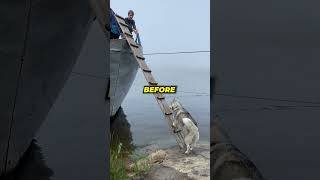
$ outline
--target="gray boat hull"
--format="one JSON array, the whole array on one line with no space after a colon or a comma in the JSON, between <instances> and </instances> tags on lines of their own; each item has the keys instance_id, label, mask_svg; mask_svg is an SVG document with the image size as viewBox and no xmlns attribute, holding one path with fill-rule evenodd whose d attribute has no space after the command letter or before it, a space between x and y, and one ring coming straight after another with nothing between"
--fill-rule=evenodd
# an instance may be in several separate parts
<instances>
[{"instance_id":1,"label":"gray boat hull","mask_svg":"<svg viewBox=\"0 0 320 180\"><path fill-rule=\"evenodd\" d=\"M0 95L0 175L13 169L29 146L38 129L43 122L70 74L81 50L82 45L86 37L93 20L93 14L91 9L87 0L78 0L76 4L73 0L28 1L6 0L1 0L0 5L0 81L2 89Z\"/></svg>"},{"instance_id":2,"label":"gray boat hull","mask_svg":"<svg viewBox=\"0 0 320 180\"><path fill-rule=\"evenodd\" d=\"M139 67L128 44L127 44L126 40L114 39L116 40L110 40L110 96L110 110L111 116L114 116L118 110L126 96L136 76L138 68Z\"/></svg>"}]
</instances>

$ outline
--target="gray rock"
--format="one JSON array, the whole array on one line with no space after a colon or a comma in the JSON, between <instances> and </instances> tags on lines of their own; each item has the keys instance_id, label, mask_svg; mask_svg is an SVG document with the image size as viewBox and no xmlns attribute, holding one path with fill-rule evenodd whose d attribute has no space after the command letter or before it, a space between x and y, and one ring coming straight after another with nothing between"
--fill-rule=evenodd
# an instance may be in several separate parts
<instances>
[{"instance_id":1,"label":"gray rock","mask_svg":"<svg viewBox=\"0 0 320 180\"><path fill-rule=\"evenodd\" d=\"M195 147L194 147L192 152L188 155L184 154L182 150L177 146L172 147L164 150L168 153L166 159L160 164L154 165L151 169L150 173L148 174L148 178L161 180L168 179L166 180L173 179L185 179L210 180L210 148L209 144L199 144Z\"/></svg>"},{"instance_id":2,"label":"gray rock","mask_svg":"<svg viewBox=\"0 0 320 180\"><path fill-rule=\"evenodd\" d=\"M149 180L193 180L193 179L188 177L186 174L182 173L171 167L168 167L160 164L156 164L151 168L150 172L147 177L143 178Z\"/></svg>"}]
</instances>

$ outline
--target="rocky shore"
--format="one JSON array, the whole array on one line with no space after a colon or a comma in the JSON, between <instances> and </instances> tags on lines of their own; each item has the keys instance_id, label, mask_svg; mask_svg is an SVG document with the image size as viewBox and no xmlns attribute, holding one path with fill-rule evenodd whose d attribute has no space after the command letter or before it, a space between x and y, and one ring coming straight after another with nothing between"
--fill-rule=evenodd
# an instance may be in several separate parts
<instances>
[{"instance_id":1,"label":"rocky shore","mask_svg":"<svg viewBox=\"0 0 320 180\"><path fill-rule=\"evenodd\" d=\"M145 152L148 153L148 157L150 165L150 169L148 173L143 177L135 177L132 179L137 179L168 180L172 179L177 180L191 180L195 179L200 180L210 180L210 144L198 144L193 150L190 154L184 154L182 150L178 146L174 146L166 149L158 149L153 146L145 149Z\"/></svg>"}]
</instances>

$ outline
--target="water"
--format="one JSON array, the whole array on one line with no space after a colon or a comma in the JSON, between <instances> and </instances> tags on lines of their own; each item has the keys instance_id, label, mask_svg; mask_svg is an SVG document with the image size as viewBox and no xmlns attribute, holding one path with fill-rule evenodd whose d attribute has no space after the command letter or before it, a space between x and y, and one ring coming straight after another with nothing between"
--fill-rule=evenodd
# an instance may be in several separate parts
<instances>
[{"instance_id":1,"label":"water","mask_svg":"<svg viewBox=\"0 0 320 180\"><path fill-rule=\"evenodd\" d=\"M210 134L209 126L210 112L210 73L209 64L210 62L208 54L202 53L204 54L174 55L146 56L147 63L152 70L156 80L162 85L176 85L178 86L176 94L166 95L167 102L171 102L176 96L182 104L198 122L200 134L200 141L208 143ZM133 143L137 146L143 146L152 144L156 144L161 147L168 147L176 144L175 139L169 130L167 122L152 94L147 95L142 93L143 86L147 84L141 71L139 71L135 80L127 96L122 105L124 113L127 115L127 119L131 126L131 130L133 139Z\"/></svg>"}]
</instances>

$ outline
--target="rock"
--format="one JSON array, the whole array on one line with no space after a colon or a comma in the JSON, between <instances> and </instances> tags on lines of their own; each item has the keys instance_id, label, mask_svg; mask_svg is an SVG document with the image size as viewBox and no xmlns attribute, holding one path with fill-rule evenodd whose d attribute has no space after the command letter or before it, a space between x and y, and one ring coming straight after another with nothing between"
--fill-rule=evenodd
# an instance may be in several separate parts
<instances>
[{"instance_id":1,"label":"rock","mask_svg":"<svg viewBox=\"0 0 320 180\"><path fill-rule=\"evenodd\" d=\"M186 174L179 172L173 168L171 167L167 167L160 164L156 164L151 168L149 174L143 179L150 180L193 180L186 175Z\"/></svg>"},{"instance_id":2,"label":"rock","mask_svg":"<svg viewBox=\"0 0 320 180\"><path fill-rule=\"evenodd\" d=\"M138 170L140 170L141 167L145 167L150 166L150 163L148 159L142 159L138 160L138 161L134 163L130 163L128 166L128 170L131 171L133 171L134 167L135 168Z\"/></svg>"},{"instance_id":3,"label":"rock","mask_svg":"<svg viewBox=\"0 0 320 180\"><path fill-rule=\"evenodd\" d=\"M176 146L163 150L159 150L157 154L153 157L159 158L159 160L163 160L162 164L157 164L152 167L150 173L148 174L148 178L157 180L172 179L185 179L210 180L210 148L209 144L199 144L195 147L194 147L190 154L187 155L183 153L178 146Z\"/></svg>"},{"instance_id":4,"label":"rock","mask_svg":"<svg viewBox=\"0 0 320 180\"><path fill-rule=\"evenodd\" d=\"M166 151L162 150L159 150L155 152L150 154L149 157L150 163L160 163L164 161L167 157L168 153L167 155Z\"/></svg>"}]
</instances>

